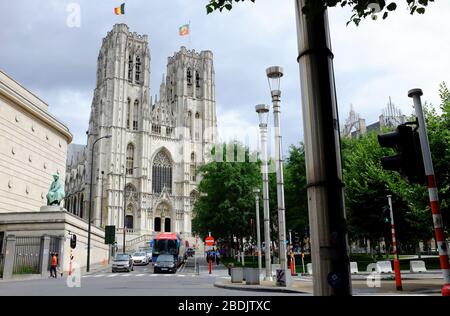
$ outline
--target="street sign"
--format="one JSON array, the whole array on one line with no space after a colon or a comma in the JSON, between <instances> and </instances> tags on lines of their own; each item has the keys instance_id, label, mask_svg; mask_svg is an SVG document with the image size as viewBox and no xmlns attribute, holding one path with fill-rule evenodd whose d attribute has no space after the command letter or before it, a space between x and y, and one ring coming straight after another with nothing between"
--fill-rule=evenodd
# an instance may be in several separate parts
<instances>
[{"instance_id":1,"label":"street sign","mask_svg":"<svg viewBox=\"0 0 450 316\"><path fill-rule=\"evenodd\" d=\"M213 246L215 243L215 241L213 237L212 236L208 236L207 238L206 236L205 243L208 246Z\"/></svg>"}]
</instances>

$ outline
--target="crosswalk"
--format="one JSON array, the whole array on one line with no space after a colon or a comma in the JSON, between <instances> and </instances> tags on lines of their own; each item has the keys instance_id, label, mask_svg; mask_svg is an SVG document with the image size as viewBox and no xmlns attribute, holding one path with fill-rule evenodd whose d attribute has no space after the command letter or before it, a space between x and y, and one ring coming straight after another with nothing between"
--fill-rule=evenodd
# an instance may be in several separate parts
<instances>
[{"instance_id":1,"label":"crosswalk","mask_svg":"<svg viewBox=\"0 0 450 316\"><path fill-rule=\"evenodd\" d=\"M194 274L162 274L140 273L137 274L133 273L119 273L107 274L102 273L98 274L91 274L82 276L82 278L139 278L170 278L168 277L176 278L180 278L199 277L198 275ZM201 277L206 277L226 279L230 277L218 274L202 274Z\"/></svg>"}]
</instances>

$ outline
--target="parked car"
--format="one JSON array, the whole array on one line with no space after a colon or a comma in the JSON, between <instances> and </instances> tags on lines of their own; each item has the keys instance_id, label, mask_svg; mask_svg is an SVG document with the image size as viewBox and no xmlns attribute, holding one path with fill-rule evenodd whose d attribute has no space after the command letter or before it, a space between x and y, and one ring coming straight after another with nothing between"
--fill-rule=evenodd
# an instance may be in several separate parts
<instances>
[{"instance_id":1,"label":"parked car","mask_svg":"<svg viewBox=\"0 0 450 316\"><path fill-rule=\"evenodd\" d=\"M143 252L135 252L132 256L134 266L135 265L146 265L149 263L147 253L142 251Z\"/></svg>"},{"instance_id":2,"label":"parked car","mask_svg":"<svg viewBox=\"0 0 450 316\"><path fill-rule=\"evenodd\" d=\"M145 252L148 258L148 262L152 262L152 250L147 250L143 251Z\"/></svg>"},{"instance_id":3,"label":"parked car","mask_svg":"<svg viewBox=\"0 0 450 316\"><path fill-rule=\"evenodd\" d=\"M132 257L128 254L120 253L116 255L114 259L113 258L112 267L112 273L114 273L118 271L128 271L126 272L134 271L134 266Z\"/></svg>"},{"instance_id":4,"label":"parked car","mask_svg":"<svg viewBox=\"0 0 450 316\"><path fill-rule=\"evenodd\" d=\"M177 268L175 262L174 256L172 255L160 254L157 258L156 262L154 262L154 273L163 272L169 272L176 273Z\"/></svg>"},{"instance_id":5,"label":"parked car","mask_svg":"<svg viewBox=\"0 0 450 316\"><path fill-rule=\"evenodd\" d=\"M186 253L187 256L190 257L194 257L195 253L195 250L192 248L187 248Z\"/></svg>"}]
</instances>

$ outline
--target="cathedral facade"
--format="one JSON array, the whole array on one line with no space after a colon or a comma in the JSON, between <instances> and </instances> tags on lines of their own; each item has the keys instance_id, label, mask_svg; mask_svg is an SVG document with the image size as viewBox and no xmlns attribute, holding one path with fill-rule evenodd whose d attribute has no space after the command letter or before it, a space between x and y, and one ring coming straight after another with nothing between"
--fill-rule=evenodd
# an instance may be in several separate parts
<instances>
[{"instance_id":1,"label":"cathedral facade","mask_svg":"<svg viewBox=\"0 0 450 316\"><path fill-rule=\"evenodd\" d=\"M92 103L87 140L87 146L74 145L69 149L66 179L66 209L87 219L90 194L92 194L93 208L92 216L93 224L98 226L115 225L118 233L125 228L127 233L127 240L159 232L177 232L187 237L191 236L191 225L193 204L198 193L196 189L200 180L197 174L198 166L205 162L207 152L216 141L217 133L213 55L211 51L196 52L183 47L167 60L167 75L163 75L158 94L154 98L150 96L150 52L147 36L130 32L126 24L116 24L103 40L97 62L97 81ZM92 162L93 175L89 174ZM89 192L91 180L93 191Z\"/></svg>"}]
</instances>

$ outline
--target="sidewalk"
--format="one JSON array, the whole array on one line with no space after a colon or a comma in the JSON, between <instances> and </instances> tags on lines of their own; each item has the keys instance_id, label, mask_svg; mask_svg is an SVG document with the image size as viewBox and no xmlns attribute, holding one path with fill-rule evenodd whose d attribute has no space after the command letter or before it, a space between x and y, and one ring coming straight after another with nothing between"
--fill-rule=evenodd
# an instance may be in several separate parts
<instances>
[{"instance_id":1,"label":"sidewalk","mask_svg":"<svg viewBox=\"0 0 450 316\"><path fill-rule=\"evenodd\" d=\"M353 295L436 295L440 295L443 281L442 279L411 279L403 280L403 291L397 291L396 289L395 280L381 280L379 287L369 287L366 280L358 279L360 280L352 280ZM261 281L261 285L246 285L245 282L241 283L231 283L231 278L228 279L216 280L213 286L232 290L253 291L278 292L285 293L294 293L306 295L313 295L313 285L311 277L308 279L303 277L294 279L292 285L288 287L279 287L275 285L275 281Z\"/></svg>"},{"instance_id":2,"label":"sidewalk","mask_svg":"<svg viewBox=\"0 0 450 316\"><path fill-rule=\"evenodd\" d=\"M49 273L44 276L40 274L23 274L15 275L10 279L2 280L4 279L0 278L0 283L16 282L21 281L41 280L50 279L50 271L47 272ZM106 264L98 263L100 264L91 265L90 271L88 274L86 271L86 267L82 267L81 270L81 276L85 275L92 274L104 271L111 269L111 264ZM60 273L59 272L58 277L59 278L63 278L68 276L68 271L64 271L62 277Z\"/></svg>"}]
</instances>

